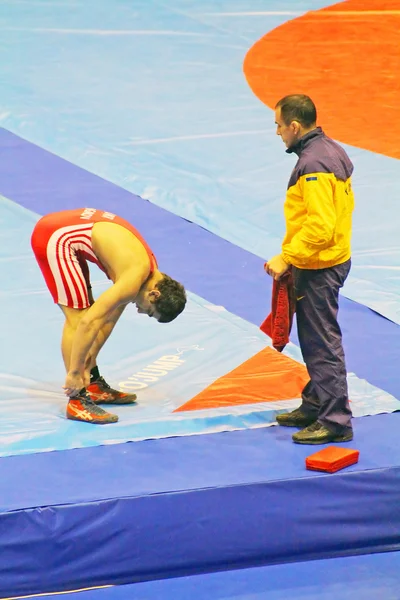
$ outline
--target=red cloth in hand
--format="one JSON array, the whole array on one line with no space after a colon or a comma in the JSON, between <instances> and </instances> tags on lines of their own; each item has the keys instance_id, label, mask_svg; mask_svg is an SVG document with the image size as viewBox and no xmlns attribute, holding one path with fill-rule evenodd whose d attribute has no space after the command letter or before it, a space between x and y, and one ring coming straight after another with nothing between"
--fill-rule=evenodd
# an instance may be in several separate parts
<instances>
[{"instance_id":1,"label":"red cloth in hand","mask_svg":"<svg viewBox=\"0 0 400 600\"><path fill-rule=\"evenodd\" d=\"M281 352L289 341L289 337L293 321L296 304L294 293L293 277L290 269L277 281L273 279L272 298L272 309L270 313L260 326L261 331L267 334L272 339L273 347L280 352Z\"/></svg>"}]
</instances>

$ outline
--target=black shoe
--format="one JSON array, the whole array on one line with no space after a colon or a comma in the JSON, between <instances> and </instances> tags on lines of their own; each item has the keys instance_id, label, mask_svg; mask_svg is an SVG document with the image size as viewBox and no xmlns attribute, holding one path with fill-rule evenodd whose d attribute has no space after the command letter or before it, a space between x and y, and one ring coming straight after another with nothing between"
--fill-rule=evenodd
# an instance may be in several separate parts
<instances>
[{"instance_id":1,"label":"black shoe","mask_svg":"<svg viewBox=\"0 0 400 600\"><path fill-rule=\"evenodd\" d=\"M293 442L301 444L310 444L314 445L335 442L347 442L353 440L353 434L352 429L344 434L337 434L331 431L319 422L315 422L292 436Z\"/></svg>"},{"instance_id":2,"label":"black shoe","mask_svg":"<svg viewBox=\"0 0 400 600\"><path fill-rule=\"evenodd\" d=\"M298 408L288 413L283 413L276 416L276 420L279 425L289 427L297 427L301 428L306 427L310 425L316 421L316 417L311 417L306 415L302 412L300 408Z\"/></svg>"}]
</instances>

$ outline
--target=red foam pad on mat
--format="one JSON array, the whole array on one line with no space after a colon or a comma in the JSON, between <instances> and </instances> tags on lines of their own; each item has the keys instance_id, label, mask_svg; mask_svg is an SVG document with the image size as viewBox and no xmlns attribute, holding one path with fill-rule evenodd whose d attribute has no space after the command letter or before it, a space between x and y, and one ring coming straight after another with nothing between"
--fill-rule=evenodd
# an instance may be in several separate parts
<instances>
[{"instance_id":1,"label":"red foam pad on mat","mask_svg":"<svg viewBox=\"0 0 400 600\"><path fill-rule=\"evenodd\" d=\"M359 450L347 449L334 446L329 446L318 452L311 455L306 458L306 468L310 470L322 471L330 473L333 473L358 462L359 456Z\"/></svg>"}]
</instances>

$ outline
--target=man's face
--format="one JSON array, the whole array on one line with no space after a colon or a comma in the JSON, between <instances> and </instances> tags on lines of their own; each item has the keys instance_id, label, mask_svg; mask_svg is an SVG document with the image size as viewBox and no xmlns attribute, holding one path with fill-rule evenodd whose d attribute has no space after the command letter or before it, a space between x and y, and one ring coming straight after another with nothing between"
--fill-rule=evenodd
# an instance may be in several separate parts
<instances>
[{"instance_id":1,"label":"man's face","mask_svg":"<svg viewBox=\"0 0 400 600\"><path fill-rule=\"evenodd\" d=\"M156 309L155 302L158 298L160 294L159 290L154 290L147 292L147 291L142 294L139 294L136 299L135 304L137 308L137 312L141 314L145 314L158 320L159 320L160 316Z\"/></svg>"},{"instance_id":2,"label":"man's face","mask_svg":"<svg viewBox=\"0 0 400 600\"><path fill-rule=\"evenodd\" d=\"M275 111L275 123L277 126L276 134L280 136L282 140L285 144L288 149L298 140L300 131L300 126L297 121L293 121L287 125L285 123L282 118L281 113L281 109L279 106Z\"/></svg>"}]
</instances>

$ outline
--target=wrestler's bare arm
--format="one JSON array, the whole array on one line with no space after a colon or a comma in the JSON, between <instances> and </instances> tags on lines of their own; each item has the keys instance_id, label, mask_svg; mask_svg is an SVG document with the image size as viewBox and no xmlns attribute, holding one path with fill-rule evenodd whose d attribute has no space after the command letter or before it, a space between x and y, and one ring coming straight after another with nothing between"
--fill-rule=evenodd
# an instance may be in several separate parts
<instances>
[{"instance_id":1,"label":"wrestler's bare arm","mask_svg":"<svg viewBox=\"0 0 400 600\"><path fill-rule=\"evenodd\" d=\"M107 323L111 321L115 324L122 312L119 308L125 306L130 302L134 301L143 283L143 276L141 272L133 271L127 271L117 282L99 296L95 303L89 308L81 319L75 334L71 356L69 373L83 374L87 355L98 333Z\"/></svg>"}]
</instances>

